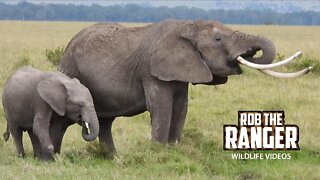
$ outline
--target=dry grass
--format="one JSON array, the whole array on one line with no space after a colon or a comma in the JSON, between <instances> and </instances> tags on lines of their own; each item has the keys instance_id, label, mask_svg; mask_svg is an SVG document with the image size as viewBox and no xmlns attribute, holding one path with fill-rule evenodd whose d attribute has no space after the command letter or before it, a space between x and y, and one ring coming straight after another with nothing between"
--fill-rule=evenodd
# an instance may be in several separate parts
<instances>
[{"instance_id":1,"label":"dry grass","mask_svg":"<svg viewBox=\"0 0 320 180\"><path fill-rule=\"evenodd\" d=\"M113 132L118 152L117 157L113 160L105 160L96 153L92 153L96 147L93 143L87 143L82 140L79 127L73 126L68 130L62 148L62 154L58 156L56 162L48 164L34 160L31 156L31 147L28 137L24 138L29 157L25 159L17 158L15 152L12 138L8 143L4 143L3 139L0 140L0 179L45 179L49 178L82 179L99 179L109 177L119 179L161 178L166 179L207 179L216 178L223 179L246 178L270 178L275 179L290 178L319 178L320 148L319 140L320 120L319 116L320 92L320 77L314 73L295 79L276 79L246 68L242 76L231 76L227 84L215 87L209 86L190 86L189 101L189 110L185 128L184 138L181 144L174 146L164 146L150 143L150 121L148 112L131 118L120 118L114 123ZM294 158L284 161L279 160L271 161L241 161L231 160L230 153L222 150L222 130L223 124L237 123L237 110L284 110L286 114L286 123L297 124L300 128L300 140L301 152L291 152ZM45 60L45 50L62 46L66 46L68 42L78 31L94 23L54 22L34 22L0 21L0 76L1 90L5 81L17 66L17 64L29 64L36 68L44 70L56 70L51 64ZM302 50L305 56L320 60L320 27L272 26L230 26L234 29L253 34L261 34L272 39L281 55L289 56L298 50ZM0 106L0 132L4 132L6 124L3 114L2 106ZM124 24L130 26L140 26L144 24Z\"/></svg>"}]
</instances>

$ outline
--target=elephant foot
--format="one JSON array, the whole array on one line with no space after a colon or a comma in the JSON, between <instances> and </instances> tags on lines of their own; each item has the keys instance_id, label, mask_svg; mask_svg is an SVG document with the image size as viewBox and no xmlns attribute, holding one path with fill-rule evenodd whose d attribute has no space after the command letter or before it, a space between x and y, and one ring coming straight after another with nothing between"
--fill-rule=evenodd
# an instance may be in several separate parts
<instances>
[{"instance_id":1,"label":"elephant foot","mask_svg":"<svg viewBox=\"0 0 320 180\"><path fill-rule=\"evenodd\" d=\"M99 147L99 152L97 152L105 158L108 159L114 159L114 158L116 154L116 150L114 146L111 147L102 142L100 142L99 145L100 149Z\"/></svg>"},{"instance_id":2,"label":"elephant foot","mask_svg":"<svg viewBox=\"0 0 320 180\"><path fill-rule=\"evenodd\" d=\"M173 144L172 145L180 143L180 139L176 138L172 139L169 139L169 144Z\"/></svg>"},{"instance_id":3,"label":"elephant foot","mask_svg":"<svg viewBox=\"0 0 320 180\"><path fill-rule=\"evenodd\" d=\"M115 158L116 154L117 153L115 149L113 150L108 149L108 150L105 151L105 153L104 157L107 159L111 159L111 160Z\"/></svg>"},{"instance_id":4,"label":"elephant foot","mask_svg":"<svg viewBox=\"0 0 320 180\"><path fill-rule=\"evenodd\" d=\"M52 156L47 156L39 158L41 161L50 162L48 161L53 161L54 160Z\"/></svg>"},{"instance_id":5,"label":"elephant foot","mask_svg":"<svg viewBox=\"0 0 320 180\"><path fill-rule=\"evenodd\" d=\"M176 133L176 131L172 132L170 132L168 140L169 145L170 144L176 144L180 143L181 139L181 133Z\"/></svg>"},{"instance_id":6,"label":"elephant foot","mask_svg":"<svg viewBox=\"0 0 320 180\"><path fill-rule=\"evenodd\" d=\"M55 149L54 154L60 154L60 150L56 150Z\"/></svg>"},{"instance_id":7,"label":"elephant foot","mask_svg":"<svg viewBox=\"0 0 320 180\"><path fill-rule=\"evenodd\" d=\"M21 158L25 158L26 155L25 152L20 152L22 153L18 153L18 157Z\"/></svg>"},{"instance_id":8,"label":"elephant foot","mask_svg":"<svg viewBox=\"0 0 320 180\"><path fill-rule=\"evenodd\" d=\"M112 125L114 119L106 119L104 120L100 120L99 122L100 126L99 137L99 153L104 157L108 159L112 159L114 158L116 153L116 149L114 144L112 135L111 131Z\"/></svg>"},{"instance_id":9,"label":"elephant foot","mask_svg":"<svg viewBox=\"0 0 320 180\"><path fill-rule=\"evenodd\" d=\"M157 142L163 144L167 144L169 141L168 135L164 135L160 133L153 133L151 139L152 142Z\"/></svg>"},{"instance_id":10,"label":"elephant foot","mask_svg":"<svg viewBox=\"0 0 320 180\"><path fill-rule=\"evenodd\" d=\"M43 154L39 157L38 158L39 160L44 161L50 161L54 160L53 155L51 154Z\"/></svg>"},{"instance_id":11,"label":"elephant foot","mask_svg":"<svg viewBox=\"0 0 320 180\"><path fill-rule=\"evenodd\" d=\"M54 152L54 148L53 145L48 145L46 149L42 152L41 156L37 157L41 160L46 161L50 161L54 159L53 156Z\"/></svg>"}]
</instances>

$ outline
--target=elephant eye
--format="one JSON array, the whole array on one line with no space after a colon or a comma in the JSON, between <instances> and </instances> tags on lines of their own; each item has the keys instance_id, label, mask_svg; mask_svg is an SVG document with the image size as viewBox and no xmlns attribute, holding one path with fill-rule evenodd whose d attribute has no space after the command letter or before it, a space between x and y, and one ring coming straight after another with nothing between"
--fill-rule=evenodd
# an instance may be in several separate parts
<instances>
[{"instance_id":1,"label":"elephant eye","mask_svg":"<svg viewBox=\"0 0 320 180\"><path fill-rule=\"evenodd\" d=\"M218 41L222 40L221 39L221 36L218 34L215 35L215 40Z\"/></svg>"},{"instance_id":2,"label":"elephant eye","mask_svg":"<svg viewBox=\"0 0 320 180\"><path fill-rule=\"evenodd\" d=\"M84 103L83 102L79 102L78 105L79 107L83 107L84 105Z\"/></svg>"},{"instance_id":3,"label":"elephant eye","mask_svg":"<svg viewBox=\"0 0 320 180\"><path fill-rule=\"evenodd\" d=\"M216 41L220 41L221 39L221 33L218 29L214 28L213 27L213 31L215 34L215 39Z\"/></svg>"}]
</instances>

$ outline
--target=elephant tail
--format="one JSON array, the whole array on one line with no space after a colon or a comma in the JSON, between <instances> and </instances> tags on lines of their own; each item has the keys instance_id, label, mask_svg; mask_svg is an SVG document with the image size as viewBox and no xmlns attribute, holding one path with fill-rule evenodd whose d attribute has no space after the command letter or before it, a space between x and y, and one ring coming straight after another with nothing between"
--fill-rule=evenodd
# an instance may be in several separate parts
<instances>
[{"instance_id":1,"label":"elephant tail","mask_svg":"<svg viewBox=\"0 0 320 180\"><path fill-rule=\"evenodd\" d=\"M8 102L7 97L6 95L8 91L7 92L8 81L9 83L11 76L7 81L5 86L4 87L2 97L2 102L4 113L7 123L6 132L3 133L4 140L7 142L10 136L9 125L9 114L8 109L10 112L10 107Z\"/></svg>"},{"instance_id":2,"label":"elephant tail","mask_svg":"<svg viewBox=\"0 0 320 180\"><path fill-rule=\"evenodd\" d=\"M7 142L10 136L9 128L8 124L6 130L6 131L3 135L4 138L6 142Z\"/></svg>"}]
</instances>

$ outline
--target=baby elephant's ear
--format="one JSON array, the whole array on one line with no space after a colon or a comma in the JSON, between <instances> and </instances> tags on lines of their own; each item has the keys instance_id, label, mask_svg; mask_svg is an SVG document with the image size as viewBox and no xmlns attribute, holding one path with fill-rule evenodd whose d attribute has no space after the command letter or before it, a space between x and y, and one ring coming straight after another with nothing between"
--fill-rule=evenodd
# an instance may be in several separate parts
<instances>
[{"instance_id":1,"label":"baby elephant's ear","mask_svg":"<svg viewBox=\"0 0 320 180\"><path fill-rule=\"evenodd\" d=\"M56 78L50 78L40 82L37 87L38 92L40 96L44 101L48 103L51 108L58 114L61 116L65 116L66 102L67 97L66 93L66 89L62 82Z\"/></svg>"}]
</instances>

